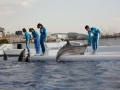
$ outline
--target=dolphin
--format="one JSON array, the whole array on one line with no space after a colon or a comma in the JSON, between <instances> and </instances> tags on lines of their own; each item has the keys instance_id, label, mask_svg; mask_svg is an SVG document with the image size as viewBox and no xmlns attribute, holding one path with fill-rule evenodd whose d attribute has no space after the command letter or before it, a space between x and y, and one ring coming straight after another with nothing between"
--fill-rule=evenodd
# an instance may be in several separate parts
<instances>
[{"instance_id":1,"label":"dolphin","mask_svg":"<svg viewBox=\"0 0 120 90\"><path fill-rule=\"evenodd\" d=\"M69 40L65 40L68 42L57 52L56 58L56 62L59 62L59 58L63 55L84 55L84 53L88 45L89 44L81 45L77 46L79 45L75 46L77 45L72 45Z\"/></svg>"},{"instance_id":2,"label":"dolphin","mask_svg":"<svg viewBox=\"0 0 120 90\"><path fill-rule=\"evenodd\" d=\"M18 62L22 62L25 58L25 49L21 51L20 56L19 54Z\"/></svg>"},{"instance_id":3,"label":"dolphin","mask_svg":"<svg viewBox=\"0 0 120 90\"><path fill-rule=\"evenodd\" d=\"M8 60L7 54L6 54L4 50L3 51L4 56L3 54L3 60Z\"/></svg>"},{"instance_id":4,"label":"dolphin","mask_svg":"<svg viewBox=\"0 0 120 90\"><path fill-rule=\"evenodd\" d=\"M30 60L30 53L28 53L27 57L25 54L25 50L26 49L22 50L19 56L18 61L19 62L29 62Z\"/></svg>"},{"instance_id":5,"label":"dolphin","mask_svg":"<svg viewBox=\"0 0 120 90\"><path fill-rule=\"evenodd\" d=\"M25 62L30 62L30 54L29 52L26 58L25 57Z\"/></svg>"}]
</instances>

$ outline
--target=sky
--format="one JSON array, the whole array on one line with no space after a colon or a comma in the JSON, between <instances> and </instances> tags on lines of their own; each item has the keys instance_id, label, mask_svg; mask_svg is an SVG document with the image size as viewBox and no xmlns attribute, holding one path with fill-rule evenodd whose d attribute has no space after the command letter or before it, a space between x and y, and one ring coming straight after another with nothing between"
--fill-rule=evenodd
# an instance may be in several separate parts
<instances>
[{"instance_id":1,"label":"sky","mask_svg":"<svg viewBox=\"0 0 120 90\"><path fill-rule=\"evenodd\" d=\"M42 23L47 29L47 32L56 33L76 32L81 33L86 33L85 29L84 28L85 25L90 25L91 27L95 27L100 29L102 33L111 33L120 32L120 0L0 0L0 26L5 28L6 32L14 32L18 30L22 30L23 27L27 28L27 30L31 27L35 28L37 30L36 26L38 23Z\"/></svg>"}]
</instances>

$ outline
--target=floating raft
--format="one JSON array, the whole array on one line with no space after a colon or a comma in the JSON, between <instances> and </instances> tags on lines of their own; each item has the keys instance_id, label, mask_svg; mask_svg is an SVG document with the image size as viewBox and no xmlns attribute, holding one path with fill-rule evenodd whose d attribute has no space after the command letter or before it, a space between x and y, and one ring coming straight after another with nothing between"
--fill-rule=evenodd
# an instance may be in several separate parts
<instances>
[{"instance_id":1,"label":"floating raft","mask_svg":"<svg viewBox=\"0 0 120 90\"><path fill-rule=\"evenodd\" d=\"M120 55L72 55L74 56L70 55L72 56L62 56L60 59L60 61L74 61L72 62L77 61L92 61L103 60L105 61L108 60L106 61L111 60L120 60ZM56 61L56 56L32 56L31 59L31 61Z\"/></svg>"},{"instance_id":2,"label":"floating raft","mask_svg":"<svg viewBox=\"0 0 120 90\"><path fill-rule=\"evenodd\" d=\"M85 52L85 55L72 55L62 56L58 59L61 61L89 61L104 60L120 60L120 46L100 46L95 54L92 54L92 50L91 47L88 47ZM44 56L35 56L34 53L36 52L33 50L34 49L30 49L34 51L31 52L34 52L32 55L31 53L31 61L34 61L32 62L37 61L56 61L56 55L58 50L52 50L52 49L48 51L48 54ZM5 53L9 56L18 56L21 51L21 50L12 49L9 49L5 50Z\"/></svg>"},{"instance_id":3,"label":"floating raft","mask_svg":"<svg viewBox=\"0 0 120 90\"><path fill-rule=\"evenodd\" d=\"M62 56L60 57L60 61L89 61L104 60L120 60L120 46L100 46L95 54L92 54L92 48L90 47L87 48L85 52L85 55L72 55ZM52 55L54 56L32 56L31 59L33 61L37 60L42 61L56 61L56 55Z\"/></svg>"}]
</instances>

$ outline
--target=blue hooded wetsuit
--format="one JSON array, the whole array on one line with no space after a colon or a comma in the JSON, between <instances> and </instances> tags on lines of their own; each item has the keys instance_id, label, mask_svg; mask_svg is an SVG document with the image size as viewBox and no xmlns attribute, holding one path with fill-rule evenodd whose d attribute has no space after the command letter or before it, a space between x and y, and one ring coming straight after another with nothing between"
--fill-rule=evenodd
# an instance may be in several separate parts
<instances>
[{"instance_id":1,"label":"blue hooded wetsuit","mask_svg":"<svg viewBox=\"0 0 120 90\"><path fill-rule=\"evenodd\" d=\"M40 43L39 36L38 32L35 31L33 32L32 33L33 38L35 38L34 41L35 48L36 50L36 54L40 54Z\"/></svg>"},{"instance_id":2,"label":"blue hooded wetsuit","mask_svg":"<svg viewBox=\"0 0 120 90\"><path fill-rule=\"evenodd\" d=\"M27 32L24 32L26 40L26 47L29 54L30 52L30 44L29 40L31 39L31 35Z\"/></svg>"},{"instance_id":3,"label":"blue hooded wetsuit","mask_svg":"<svg viewBox=\"0 0 120 90\"><path fill-rule=\"evenodd\" d=\"M92 27L90 31L88 31L88 41L91 46L92 44L92 47L94 51L97 50L98 45L98 41L100 32L100 30L93 27ZM93 34L93 36L90 35Z\"/></svg>"},{"instance_id":4,"label":"blue hooded wetsuit","mask_svg":"<svg viewBox=\"0 0 120 90\"><path fill-rule=\"evenodd\" d=\"M88 42L91 47L92 36L91 35L91 31L88 31Z\"/></svg>"},{"instance_id":5,"label":"blue hooded wetsuit","mask_svg":"<svg viewBox=\"0 0 120 90\"><path fill-rule=\"evenodd\" d=\"M43 55L45 52L45 48L44 41L45 41L47 37L46 28L44 26L41 30L40 28L40 35L41 33L40 38L40 43L42 50Z\"/></svg>"}]
</instances>

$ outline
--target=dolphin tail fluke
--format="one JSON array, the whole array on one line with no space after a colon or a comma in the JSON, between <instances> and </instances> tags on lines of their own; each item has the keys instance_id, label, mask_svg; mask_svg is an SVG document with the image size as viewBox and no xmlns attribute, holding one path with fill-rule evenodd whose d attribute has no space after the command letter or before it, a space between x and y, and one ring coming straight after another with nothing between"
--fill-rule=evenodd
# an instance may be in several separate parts
<instances>
[{"instance_id":1,"label":"dolphin tail fluke","mask_svg":"<svg viewBox=\"0 0 120 90\"><path fill-rule=\"evenodd\" d=\"M4 50L3 49L4 56L3 54L3 59L6 60L8 60L8 58Z\"/></svg>"}]
</instances>

